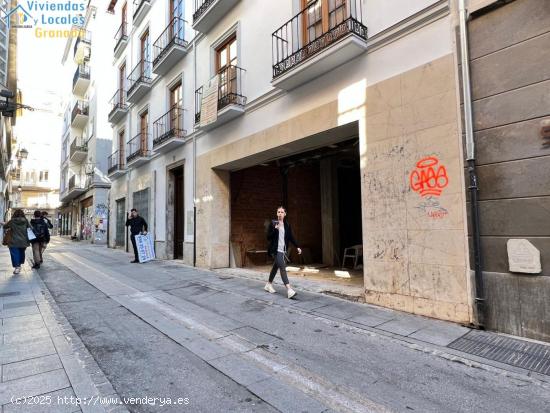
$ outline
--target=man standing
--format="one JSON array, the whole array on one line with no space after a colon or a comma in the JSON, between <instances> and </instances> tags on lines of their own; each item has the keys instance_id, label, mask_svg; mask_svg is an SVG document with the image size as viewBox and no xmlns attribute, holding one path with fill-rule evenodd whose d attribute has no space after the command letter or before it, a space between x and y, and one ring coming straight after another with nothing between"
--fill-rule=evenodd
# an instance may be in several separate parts
<instances>
[{"instance_id":1,"label":"man standing","mask_svg":"<svg viewBox=\"0 0 550 413\"><path fill-rule=\"evenodd\" d=\"M144 218L138 215L137 209L133 208L129 214L126 222L126 226L130 227L131 237L131 241L133 246L135 258L131 263L139 263L138 251L136 243L135 236L141 234L146 235L148 228L147 224Z\"/></svg>"},{"instance_id":2,"label":"man standing","mask_svg":"<svg viewBox=\"0 0 550 413\"><path fill-rule=\"evenodd\" d=\"M53 228L53 226L51 222L48 217L48 212L46 211L42 211L42 218L46 224L47 228L46 229L46 235L44 241L41 246L41 250L40 255L42 258L43 253L47 247L48 242L49 244L50 238L50 234L49 230Z\"/></svg>"}]
</instances>

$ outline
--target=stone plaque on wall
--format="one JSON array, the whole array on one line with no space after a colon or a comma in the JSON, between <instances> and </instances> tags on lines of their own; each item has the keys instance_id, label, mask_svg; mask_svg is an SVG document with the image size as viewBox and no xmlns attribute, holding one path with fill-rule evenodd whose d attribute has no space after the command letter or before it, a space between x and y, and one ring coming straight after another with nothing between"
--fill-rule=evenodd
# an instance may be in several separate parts
<instances>
[{"instance_id":1,"label":"stone plaque on wall","mask_svg":"<svg viewBox=\"0 0 550 413\"><path fill-rule=\"evenodd\" d=\"M507 243L507 248L509 263L509 271L522 273L537 274L542 271L541 267L540 252L532 243L525 239L510 239Z\"/></svg>"}]
</instances>

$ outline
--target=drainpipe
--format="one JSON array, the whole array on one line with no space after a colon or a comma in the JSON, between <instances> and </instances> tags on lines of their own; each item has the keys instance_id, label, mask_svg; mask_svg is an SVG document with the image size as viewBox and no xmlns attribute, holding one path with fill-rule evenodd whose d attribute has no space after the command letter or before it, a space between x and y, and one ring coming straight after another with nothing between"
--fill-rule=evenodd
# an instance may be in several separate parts
<instances>
[{"instance_id":1,"label":"drainpipe","mask_svg":"<svg viewBox=\"0 0 550 413\"><path fill-rule=\"evenodd\" d=\"M196 267L196 239L197 241L196 232L196 209L197 211L196 204L196 130L193 134L193 215L193 267ZM196 43L196 32L194 32L193 47L193 81L194 83L193 94L195 93L197 84L196 78L197 74L196 51L197 44ZM194 117L194 111L190 114ZM194 94L193 96L193 101L195 102Z\"/></svg>"},{"instance_id":2,"label":"drainpipe","mask_svg":"<svg viewBox=\"0 0 550 413\"><path fill-rule=\"evenodd\" d=\"M463 91L464 113L464 120L466 140L466 150L469 181L470 200L471 208L471 216L473 231L474 266L475 276L475 294L476 318L475 325L479 328L483 329L485 325L486 311L484 292L484 287L482 270L483 259L481 247L479 207L478 198L478 182L475 163L475 144L474 139L470 73L468 39L467 25L468 15L468 11L464 0L459 0L460 45L461 53L462 87Z\"/></svg>"}]
</instances>

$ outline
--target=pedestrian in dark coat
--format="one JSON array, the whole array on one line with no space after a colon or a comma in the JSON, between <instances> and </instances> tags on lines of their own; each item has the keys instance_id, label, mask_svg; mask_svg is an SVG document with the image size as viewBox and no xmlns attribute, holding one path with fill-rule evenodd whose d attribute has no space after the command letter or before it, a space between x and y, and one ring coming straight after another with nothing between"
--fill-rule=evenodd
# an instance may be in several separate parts
<instances>
[{"instance_id":1,"label":"pedestrian in dark coat","mask_svg":"<svg viewBox=\"0 0 550 413\"><path fill-rule=\"evenodd\" d=\"M281 277L287 289L287 294L288 298L292 298L297 294L291 287L287 276L285 259L288 248L289 242L293 244L297 249L299 255L302 251L294 237L290 225L286 220L286 209L282 206L277 209L277 220L273 220L269 225L267 237L269 242L268 253L274 260L273 266L267 283L264 288L268 292L273 293L277 292L273 287L272 283L277 272L280 271Z\"/></svg>"},{"instance_id":2,"label":"pedestrian in dark coat","mask_svg":"<svg viewBox=\"0 0 550 413\"><path fill-rule=\"evenodd\" d=\"M44 245L46 241L48 233L48 227L47 223L42 216L42 212L38 210L34 212L34 218L30 222L31 226L36 238L30 241L32 246L33 258L34 264L32 268L38 269L43 261L42 253L44 249Z\"/></svg>"},{"instance_id":3,"label":"pedestrian in dark coat","mask_svg":"<svg viewBox=\"0 0 550 413\"><path fill-rule=\"evenodd\" d=\"M10 239L8 245L12 263L14 270L13 274L19 274L21 269L21 265L24 264L26 248L30 245L27 233L27 229L32 227L26 218L23 211L17 208L14 212L11 220L3 224L4 231L10 231Z\"/></svg>"},{"instance_id":4,"label":"pedestrian in dark coat","mask_svg":"<svg viewBox=\"0 0 550 413\"><path fill-rule=\"evenodd\" d=\"M42 242L41 255L42 256L47 246L50 241L50 229L53 229L53 225L48 217L48 212L46 211L42 211L42 217L45 221L47 226L46 237L43 243Z\"/></svg>"}]
</instances>

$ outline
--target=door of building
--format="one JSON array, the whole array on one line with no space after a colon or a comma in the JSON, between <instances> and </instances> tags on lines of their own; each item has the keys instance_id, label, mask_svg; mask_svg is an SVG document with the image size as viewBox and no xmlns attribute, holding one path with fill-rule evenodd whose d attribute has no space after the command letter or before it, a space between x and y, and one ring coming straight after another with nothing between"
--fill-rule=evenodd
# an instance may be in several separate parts
<instances>
[{"instance_id":1,"label":"door of building","mask_svg":"<svg viewBox=\"0 0 550 413\"><path fill-rule=\"evenodd\" d=\"M81 223L80 221L81 229L81 240L87 240L91 239L94 231L93 222L93 211L92 207L93 203L93 197L89 197L80 202L81 210Z\"/></svg>"},{"instance_id":2,"label":"door of building","mask_svg":"<svg viewBox=\"0 0 550 413\"><path fill-rule=\"evenodd\" d=\"M146 111L140 114L140 147L141 153L144 157L147 153L148 149L148 111Z\"/></svg>"},{"instance_id":3,"label":"door of building","mask_svg":"<svg viewBox=\"0 0 550 413\"><path fill-rule=\"evenodd\" d=\"M230 102L232 98L235 99L237 91L237 71L236 66L238 65L237 46L237 40L236 36L232 36L217 49L217 59L216 57L217 72L219 75L219 99Z\"/></svg>"},{"instance_id":4,"label":"door of building","mask_svg":"<svg viewBox=\"0 0 550 413\"><path fill-rule=\"evenodd\" d=\"M346 17L347 0L302 0L302 7L304 11L303 16L303 46L315 40L344 21Z\"/></svg>"},{"instance_id":5,"label":"door of building","mask_svg":"<svg viewBox=\"0 0 550 413\"><path fill-rule=\"evenodd\" d=\"M118 158L119 163L118 164L120 168L123 168L125 164L125 131L123 130L119 132L119 160Z\"/></svg>"},{"instance_id":6,"label":"door of building","mask_svg":"<svg viewBox=\"0 0 550 413\"><path fill-rule=\"evenodd\" d=\"M124 246L125 240L125 235L126 229L125 224L127 215L126 213L125 198L116 201L116 229L115 246Z\"/></svg>"},{"instance_id":7,"label":"door of building","mask_svg":"<svg viewBox=\"0 0 550 413\"><path fill-rule=\"evenodd\" d=\"M174 189L175 193L174 200L174 259L183 259L184 239L184 171L182 166L174 171L174 178L175 182Z\"/></svg>"},{"instance_id":8,"label":"door of building","mask_svg":"<svg viewBox=\"0 0 550 413\"><path fill-rule=\"evenodd\" d=\"M183 124L182 120L183 116L182 109L182 85L180 81L179 83L174 86L170 89L170 130L174 131L174 134L183 129Z\"/></svg>"}]
</instances>

